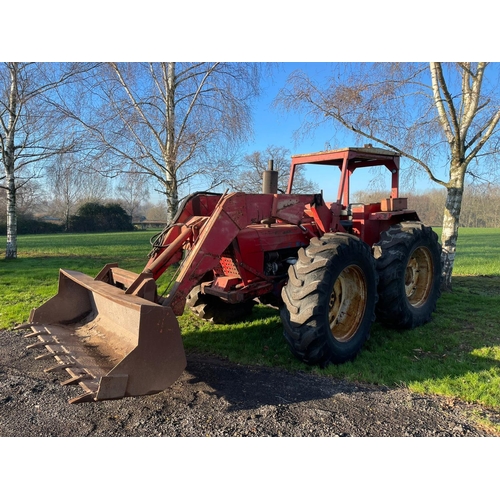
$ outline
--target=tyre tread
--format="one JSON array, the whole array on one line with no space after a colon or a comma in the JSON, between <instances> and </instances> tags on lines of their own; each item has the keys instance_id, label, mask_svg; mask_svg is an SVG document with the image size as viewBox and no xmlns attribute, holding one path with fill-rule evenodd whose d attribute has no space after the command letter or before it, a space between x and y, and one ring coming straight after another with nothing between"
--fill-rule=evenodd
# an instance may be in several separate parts
<instances>
[{"instance_id":1,"label":"tyre tread","mask_svg":"<svg viewBox=\"0 0 500 500\"><path fill-rule=\"evenodd\" d=\"M375 305L377 298L377 278L373 258L369 247L357 237L340 233L324 234L321 239L312 238L309 246L300 250L298 262L289 268L289 281L282 291L284 306L281 310L281 316L284 327L284 335L293 354L307 364L318 364L323 367L331 362L340 363L354 359L364 342L368 339L371 322L375 319ZM329 285L339 273L339 265L350 258L353 254L357 254L374 280L373 299L373 307L365 313L370 315L368 328L359 334L364 337L354 352L334 352L325 338L331 334L323 318L327 317L327 305L331 289Z\"/></svg>"},{"instance_id":2,"label":"tyre tread","mask_svg":"<svg viewBox=\"0 0 500 500\"><path fill-rule=\"evenodd\" d=\"M379 299L376 310L377 320L387 326L399 329L411 329L428 322L436 307L436 303L440 295L440 257L441 249L435 232L429 227L420 222L412 221L394 225L381 234L380 241L373 246L373 252L379 277ZM406 268L406 263L413 249L420 244L426 246L430 251L433 258L434 272L434 284L427 303L418 308L413 307L407 300L404 291L404 272Z\"/></svg>"}]
</instances>

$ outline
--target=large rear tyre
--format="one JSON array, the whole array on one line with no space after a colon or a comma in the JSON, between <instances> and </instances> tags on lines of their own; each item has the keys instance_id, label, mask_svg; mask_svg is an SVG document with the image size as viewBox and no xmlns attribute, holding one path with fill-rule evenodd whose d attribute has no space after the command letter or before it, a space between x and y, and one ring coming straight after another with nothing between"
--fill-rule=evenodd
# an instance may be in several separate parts
<instances>
[{"instance_id":1,"label":"large rear tyre","mask_svg":"<svg viewBox=\"0 0 500 500\"><path fill-rule=\"evenodd\" d=\"M289 268L289 279L282 291L284 305L281 309L281 316L284 327L284 335L293 354L305 363L325 366L331 363L339 364L354 359L369 336L377 299L377 277L373 258L370 248L355 236L337 233L324 235L321 239L312 238L308 247L299 250L297 263Z\"/></svg>"},{"instance_id":2,"label":"large rear tyre","mask_svg":"<svg viewBox=\"0 0 500 500\"><path fill-rule=\"evenodd\" d=\"M232 323L244 320L252 314L252 310L255 303L253 300L237 304L233 304L227 303L217 297L202 293L201 286L196 286L191 291L186 300L186 304L194 314L207 321L217 324L225 324Z\"/></svg>"},{"instance_id":3,"label":"large rear tyre","mask_svg":"<svg viewBox=\"0 0 500 500\"><path fill-rule=\"evenodd\" d=\"M376 310L377 318L381 323L394 328L403 329L411 329L430 321L433 312L440 294L441 260L440 261L441 249L436 233L429 227L417 222L404 222L391 227L381 235L381 239L373 248L377 271L379 276L379 299Z\"/></svg>"}]
</instances>

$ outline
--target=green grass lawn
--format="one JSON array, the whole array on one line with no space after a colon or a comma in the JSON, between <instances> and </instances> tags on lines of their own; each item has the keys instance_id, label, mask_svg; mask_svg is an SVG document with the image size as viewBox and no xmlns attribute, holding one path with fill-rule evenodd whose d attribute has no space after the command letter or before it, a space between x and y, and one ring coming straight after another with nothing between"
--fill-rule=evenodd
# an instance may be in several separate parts
<instances>
[{"instance_id":1,"label":"green grass lawn","mask_svg":"<svg viewBox=\"0 0 500 500\"><path fill-rule=\"evenodd\" d=\"M432 321L424 326L411 331L399 332L374 324L371 337L355 361L322 370L305 366L291 355L282 335L282 327L277 310L256 305L252 320L230 325L211 325L187 312L179 319L187 351L212 353L240 363L276 366L291 370L300 370L356 381L391 386L406 386L412 391L450 396L500 409L500 229L460 229L452 293L442 294ZM94 276L106 263L116 262L123 268L140 273L146 262L153 230L128 233L19 236L19 258L13 261L0 260L0 329L6 329L27 320L31 308L39 306L57 292L58 268L75 269ZM159 281L159 290L163 291L170 277L166 276ZM5 236L0 241L5 248Z\"/></svg>"}]
</instances>

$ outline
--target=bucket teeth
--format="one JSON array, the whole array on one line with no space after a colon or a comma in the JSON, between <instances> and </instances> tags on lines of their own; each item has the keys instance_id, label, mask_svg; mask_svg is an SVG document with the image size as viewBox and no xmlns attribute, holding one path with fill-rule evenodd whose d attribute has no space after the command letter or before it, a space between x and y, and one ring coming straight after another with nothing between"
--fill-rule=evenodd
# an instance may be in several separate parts
<instances>
[{"instance_id":1,"label":"bucket teeth","mask_svg":"<svg viewBox=\"0 0 500 500\"><path fill-rule=\"evenodd\" d=\"M70 378L60 383L64 386L67 385L71 385L78 384L80 381L92 378L88 373L82 373L78 375L74 375Z\"/></svg>"},{"instance_id":2,"label":"bucket teeth","mask_svg":"<svg viewBox=\"0 0 500 500\"><path fill-rule=\"evenodd\" d=\"M63 370L70 367L72 367L76 364L73 362L70 362L66 363L60 363L49 368L44 370L45 373L51 373L56 371Z\"/></svg>"},{"instance_id":3,"label":"bucket teeth","mask_svg":"<svg viewBox=\"0 0 500 500\"><path fill-rule=\"evenodd\" d=\"M53 332L49 331L49 328L42 325L36 325L32 328L35 332L25 335L26 338L35 337L39 338L37 342L28 346L27 349L45 348L48 352L38 355L35 359L40 360L52 358L58 363L44 370L45 373L51 373L65 371L69 374L70 378L60 383L64 386L78 384L85 391L81 395L71 399L69 403L76 403L91 402L96 401L99 375L93 373L80 364L75 354L65 345L63 345L64 340L60 339L61 329L51 324L50 328Z\"/></svg>"},{"instance_id":4,"label":"bucket teeth","mask_svg":"<svg viewBox=\"0 0 500 500\"><path fill-rule=\"evenodd\" d=\"M42 348L49 345L53 345L57 344L57 341L53 340L43 340L33 344L27 346L27 349L37 348L42 347Z\"/></svg>"},{"instance_id":5,"label":"bucket teeth","mask_svg":"<svg viewBox=\"0 0 500 500\"><path fill-rule=\"evenodd\" d=\"M81 395L77 397L70 399L69 402L71 404L83 403L88 402L95 402L96 400L96 393L90 392Z\"/></svg>"},{"instance_id":6,"label":"bucket teeth","mask_svg":"<svg viewBox=\"0 0 500 500\"><path fill-rule=\"evenodd\" d=\"M57 355L61 355L68 354L66 351L62 350L56 350L52 351L51 349L51 352L48 352L46 353L35 357L35 360L40 360L45 359L56 356Z\"/></svg>"},{"instance_id":7,"label":"bucket teeth","mask_svg":"<svg viewBox=\"0 0 500 500\"><path fill-rule=\"evenodd\" d=\"M39 335L39 332L34 332L24 335L25 338L31 338Z\"/></svg>"},{"instance_id":8,"label":"bucket teeth","mask_svg":"<svg viewBox=\"0 0 500 500\"><path fill-rule=\"evenodd\" d=\"M18 330L23 330L31 328L33 325L33 323L29 322L28 322L16 326L11 329L15 331ZM26 336L28 336L27 334Z\"/></svg>"}]
</instances>

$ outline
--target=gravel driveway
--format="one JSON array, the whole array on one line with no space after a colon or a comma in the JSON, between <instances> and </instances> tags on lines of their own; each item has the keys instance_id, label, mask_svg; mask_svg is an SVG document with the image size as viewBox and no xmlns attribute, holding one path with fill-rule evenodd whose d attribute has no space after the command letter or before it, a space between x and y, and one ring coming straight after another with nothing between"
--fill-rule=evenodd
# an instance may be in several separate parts
<instances>
[{"instance_id":1,"label":"gravel driveway","mask_svg":"<svg viewBox=\"0 0 500 500\"><path fill-rule=\"evenodd\" d=\"M45 374L42 370L54 363L49 360L36 361L34 352L25 350L30 341L22 331L0 331L0 436L277 436L492 436L492 432L474 425L471 416L473 411L485 414L487 409L449 399L416 395L402 388L392 389L378 386L358 385L302 373L291 374L283 370L239 365L209 356L188 353L188 366L181 378L168 390L153 396L71 405L66 401L82 392L76 387L61 387L62 375ZM488 412L489 419L500 424L500 412Z\"/></svg>"}]
</instances>

